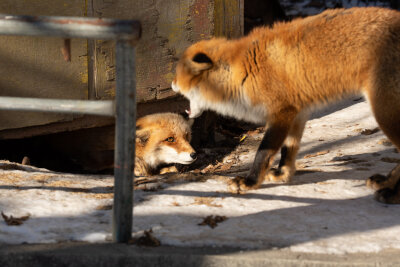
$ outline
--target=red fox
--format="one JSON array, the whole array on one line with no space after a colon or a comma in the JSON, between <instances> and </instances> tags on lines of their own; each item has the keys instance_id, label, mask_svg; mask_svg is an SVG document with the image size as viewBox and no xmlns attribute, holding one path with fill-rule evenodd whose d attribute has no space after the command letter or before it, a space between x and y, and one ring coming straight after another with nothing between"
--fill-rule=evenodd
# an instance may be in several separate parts
<instances>
[{"instance_id":1,"label":"red fox","mask_svg":"<svg viewBox=\"0 0 400 267\"><path fill-rule=\"evenodd\" d=\"M204 110L213 110L221 114L252 122L266 124L266 132L256 154L252 168L246 178L238 177L233 180L231 186L234 191L240 193L246 190L258 188L264 180L283 182L289 182L295 172L295 159L308 115L313 108L353 94L363 93L368 100L379 126L398 149L400 149L400 13L390 9L368 7L364 8L338 9L326 11L318 15L283 23L275 24L272 28L264 27L254 29L249 35L235 40L219 38L197 42L185 50L176 67L176 76L172 84L173 90L182 94L190 100L190 118L198 117ZM375 195L377 200L388 203L400 203L400 164L388 176L372 177L368 180L368 185L378 190ZM270 169L274 156L281 147L282 157L277 172Z\"/></svg>"},{"instance_id":2,"label":"red fox","mask_svg":"<svg viewBox=\"0 0 400 267\"><path fill-rule=\"evenodd\" d=\"M190 164L196 160L196 153L189 143L191 138L191 131L189 122L185 120L182 116L172 113L160 113L145 116L139 119L136 124L136 148L135 167L134 171L136 176L144 176L167 172L176 171L175 167L167 168L161 168L167 164L179 163L180 164Z\"/></svg>"}]
</instances>

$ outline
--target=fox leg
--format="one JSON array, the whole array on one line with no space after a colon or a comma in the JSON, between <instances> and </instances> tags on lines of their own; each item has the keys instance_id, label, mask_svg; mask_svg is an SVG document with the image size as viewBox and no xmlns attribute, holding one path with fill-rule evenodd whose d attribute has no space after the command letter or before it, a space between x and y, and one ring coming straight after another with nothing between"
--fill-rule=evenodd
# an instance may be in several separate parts
<instances>
[{"instance_id":1,"label":"fox leg","mask_svg":"<svg viewBox=\"0 0 400 267\"><path fill-rule=\"evenodd\" d=\"M400 204L400 164L398 164L389 174L388 176L385 176L377 174L370 177L367 181L367 186L371 188L376 190L374 198L378 201L389 204Z\"/></svg>"},{"instance_id":2,"label":"fox leg","mask_svg":"<svg viewBox=\"0 0 400 267\"><path fill-rule=\"evenodd\" d=\"M392 204L400 204L400 163L394 168L392 169L390 173L386 176L380 174L376 174L368 178L366 183L368 187L372 188L376 191L374 196L376 200L383 203ZM373 110L377 121L379 125L382 130L398 149L400 152L400 117L399 119L400 109L397 104L391 106L389 101L386 106L383 105L379 106L374 106L375 103L370 100L373 105ZM386 107L387 109L383 109L382 106Z\"/></svg>"},{"instance_id":3,"label":"fox leg","mask_svg":"<svg viewBox=\"0 0 400 267\"><path fill-rule=\"evenodd\" d=\"M293 122L288 134L281 149L281 157L278 169L271 169L267 174L265 178L269 181L286 183L291 181L292 176L295 174L296 170L295 164L298 151L300 147L300 143L304 130L304 128L309 116L309 112L305 112L298 114Z\"/></svg>"},{"instance_id":4,"label":"fox leg","mask_svg":"<svg viewBox=\"0 0 400 267\"><path fill-rule=\"evenodd\" d=\"M159 172L160 174L173 173L177 173L178 171L176 167L177 166L168 166L170 167L165 167L161 168Z\"/></svg>"},{"instance_id":5,"label":"fox leg","mask_svg":"<svg viewBox=\"0 0 400 267\"><path fill-rule=\"evenodd\" d=\"M370 90L371 93L368 96L376 119L381 129L396 147L400 152L400 92L397 88L392 90ZM367 181L367 186L368 186L378 191L375 192L375 199L380 202L391 204L400 204L400 163L386 176L377 174L370 177ZM393 84L397 85L399 81L395 80ZM392 78L396 77L390 77L389 82ZM392 83L388 83L390 86Z\"/></svg>"},{"instance_id":6,"label":"fox leg","mask_svg":"<svg viewBox=\"0 0 400 267\"><path fill-rule=\"evenodd\" d=\"M296 116L296 112L290 111L280 112L280 116L268 122L266 132L257 151L252 167L249 173L245 178L241 177L236 177L230 184L231 191L237 193L242 193L247 190L259 188L261 184L265 179L265 174L269 171L275 155L282 145L287 136L293 121Z\"/></svg>"}]
</instances>

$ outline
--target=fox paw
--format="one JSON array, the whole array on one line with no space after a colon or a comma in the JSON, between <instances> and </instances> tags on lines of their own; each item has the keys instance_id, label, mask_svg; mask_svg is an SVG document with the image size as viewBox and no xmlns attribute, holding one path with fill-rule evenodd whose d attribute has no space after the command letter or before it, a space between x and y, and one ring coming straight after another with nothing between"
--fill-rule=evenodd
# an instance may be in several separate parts
<instances>
[{"instance_id":1,"label":"fox paw","mask_svg":"<svg viewBox=\"0 0 400 267\"><path fill-rule=\"evenodd\" d=\"M174 166L171 166L167 167L161 168L159 173L161 174L172 173L177 173L178 171L176 167Z\"/></svg>"},{"instance_id":2,"label":"fox paw","mask_svg":"<svg viewBox=\"0 0 400 267\"><path fill-rule=\"evenodd\" d=\"M266 176L265 175L265 180L277 183L289 183L291 180L294 172L293 172L291 168L287 167L283 167L279 169L273 169L269 170Z\"/></svg>"},{"instance_id":3,"label":"fox paw","mask_svg":"<svg viewBox=\"0 0 400 267\"><path fill-rule=\"evenodd\" d=\"M239 177L240 176L236 177L232 180L228 184L230 192L234 193L235 194L243 194L247 191L253 189L255 189L259 187L259 184L258 184L247 178Z\"/></svg>"},{"instance_id":4,"label":"fox paw","mask_svg":"<svg viewBox=\"0 0 400 267\"><path fill-rule=\"evenodd\" d=\"M389 188L386 188L376 191L374 197L377 201L388 204L400 204L400 192L398 192L395 190Z\"/></svg>"},{"instance_id":5,"label":"fox paw","mask_svg":"<svg viewBox=\"0 0 400 267\"><path fill-rule=\"evenodd\" d=\"M369 188L371 188L375 190L379 190L380 189L385 188L385 185L388 179L388 177L380 174L375 174L373 175L367 179L366 184Z\"/></svg>"}]
</instances>

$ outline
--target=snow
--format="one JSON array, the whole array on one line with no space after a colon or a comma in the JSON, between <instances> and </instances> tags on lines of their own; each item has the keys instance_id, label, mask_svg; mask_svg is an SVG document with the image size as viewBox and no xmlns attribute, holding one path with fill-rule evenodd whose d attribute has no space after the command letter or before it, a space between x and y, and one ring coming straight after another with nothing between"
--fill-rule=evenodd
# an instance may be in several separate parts
<instances>
[{"instance_id":1,"label":"snow","mask_svg":"<svg viewBox=\"0 0 400 267\"><path fill-rule=\"evenodd\" d=\"M141 236L145 230L152 229L154 235L163 245L186 246L225 246L243 249L282 249L300 252L328 253L337 254L363 252L377 252L387 249L400 249L400 205L386 205L373 200L373 191L365 186L365 180L374 173L388 173L396 164L387 162L384 158L400 159L399 155L381 131L368 135L360 134L363 129L375 129L377 125L366 102L354 102L350 99L351 105L328 115L313 119L307 123L297 164L299 171L291 184L278 184L264 183L260 189L250 191L242 196L229 193L226 181L251 164L261 133L247 137L235 151L225 157L224 162L231 162L235 157L241 159L223 174L204 175L207 179L198 174L182 174L182 178L194 176L189 180L177 179L155 185L158 190L134 190L134 205L133 236ZM7 226L4 220L0 220L0 243L8 244L61 242L72 241L105 242L111 237L112 195L113 178L109 176L97 176L56 173L43 169L13 164L19 168L5 168L12 163L0 161L0 209L5 215L17 217L30 214L30 218L20 226ZM226 216L227 220L218 224L215 228L197 225L210 215Z\"/></svg>"}]
</instances>

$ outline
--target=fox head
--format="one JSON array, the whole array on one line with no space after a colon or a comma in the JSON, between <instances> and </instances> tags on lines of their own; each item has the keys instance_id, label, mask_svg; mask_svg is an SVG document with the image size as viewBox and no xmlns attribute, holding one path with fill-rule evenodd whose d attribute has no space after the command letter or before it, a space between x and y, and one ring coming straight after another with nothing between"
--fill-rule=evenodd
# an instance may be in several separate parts
<instances>
[{"instance_id":1,"label":"fox head","mask_svg":"<svg viewBox=\"0 0 400 267\"><path fill-rule=\"evenodd\" d=\"M244 84L249 74L246 68L246 54L248 50L246 42L239 40L230 41L223 38L216 38L209 40L201 41L190 46L182 55L176 67L176 74L171 86L174 91L183 95L190 101L190 108L187 112L190 118L195 118L201 115L204 110L212 110L223 115L231 116L239 119L257 123L264 123L266 119L266 110L253 101L254 96L246 91Z\"/></svg>"},{"instance_id":2,"label":"fox head","mask_svg":"<svg viewBox=\"0 0 400 267\"><path fill-rule=\"evenodd\" d=\"M160 113L146 116L139 119L136 124L137 129L136 134L136 156L141 158L152 168L156 168L160 165L165 164L177 163L182 164L190 164L196 160L196 151L190 146L191 134L190 124L180 115L172 113Z\"/></svg>"},{"instance_id":3,"label":"fox head","mask_svg":"<svg viewBox=\"0 0 400 267\"><path fill-rule=\"evenodd\" d=\"M172 89L176 92L183 94L190 102L190 110L186 112L189 114L189 118L195 118L201 115L204 110L210 109L210 108L207 102L212 101L217 102L222 100L224 91L218 88L218 82L226 83L229 73L221 67L223 63L221 58L219 56L217 47L225 42L225 39L211 39L213 40L202 41L195 44L188 48L181 57L176 68L176 76L172 83ZM230 67L226 64L224 65L228 67Z\"/></svg>"}]
</instances>

